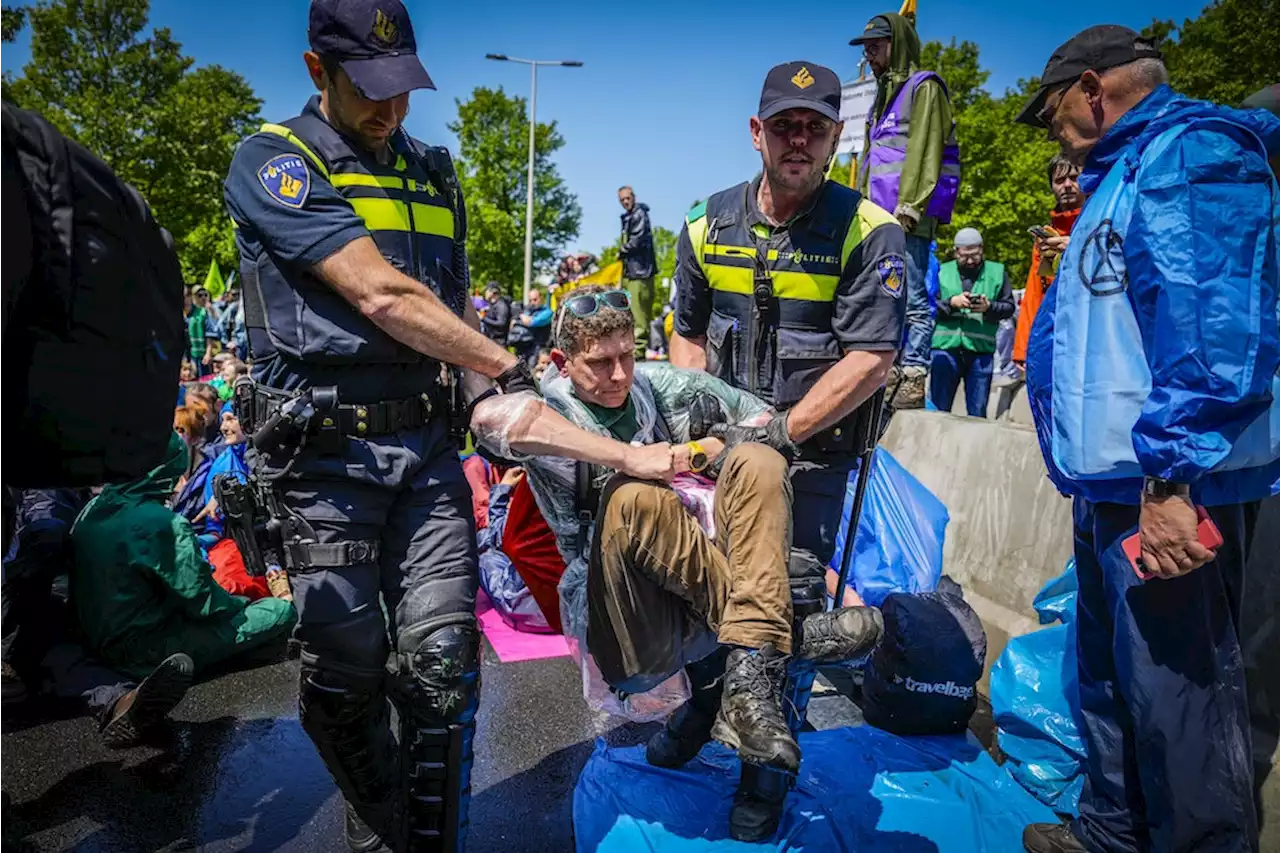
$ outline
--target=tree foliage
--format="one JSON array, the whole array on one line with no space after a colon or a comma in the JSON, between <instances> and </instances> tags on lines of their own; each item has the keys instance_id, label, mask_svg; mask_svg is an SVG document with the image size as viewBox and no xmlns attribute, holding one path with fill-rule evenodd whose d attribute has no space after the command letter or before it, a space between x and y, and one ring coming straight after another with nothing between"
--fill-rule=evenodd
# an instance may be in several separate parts
<instances>
[{"instance_id":1,"label":"tree foliage","mask_svg":"<svg viewBox=\"0 0 1280 853\"><path fill-rule=\"evenodd\" d=\"M1187 95L1229 105L1236 105L1266 84L1275 83L1280 76L1280 0L1218 0L1203 10L1197 18L1186 20L1177 30L1176 38L1167 38L1162 48L1170 73L1171 86ZM1170 36L1175 28L1172 21L1155 21L1145 32L1149 34Z\"/></svg>"},{"instance_id":2,"label":"tree foliage","mask_svg":"<svg viewBox=\"0 0 1280 853\"><path fill-rule=\"evenodd\" d=\"M458 119L448 127L459 139L458 171L466 199L469 226L468 243L472 277L475 282L497 281L509 292L517 292L522 282L527 182L528 121L526 100L498 90L478 86L467 101L458 101ZM535 136L533 260L535 270L549 270L560 248L577 235L581 217L581 209L553 163L551 155L565 145L555 123L538 123Z\"/></svg>"},{"instance_id":3,"label":"tree foliage","mask_svg":"<svg viewBox=\"0 0 1280 853\"><path fill-rule=\"evenodd\" d=\"M237 142L257 128L261 103L242 76L215 65L196 68L165 27L143 36L149 13L149 0L47 0L24 9L32 29L31 58L19 78L4 77L4 95L18 105L41 114L67 135L97 154L147 198L159 222L173 234L188 279L204 274L212 258L228 268L236 262L229 223L222 204L222 186ZM9 9L4 23L8 36Z\"/></svg>"}]
</instances>

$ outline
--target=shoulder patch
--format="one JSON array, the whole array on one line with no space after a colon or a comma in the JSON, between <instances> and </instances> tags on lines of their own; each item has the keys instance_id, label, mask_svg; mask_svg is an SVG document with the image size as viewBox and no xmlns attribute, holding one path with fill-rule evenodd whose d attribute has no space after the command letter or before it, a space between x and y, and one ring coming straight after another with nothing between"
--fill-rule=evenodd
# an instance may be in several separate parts
<instances>
[{"instance_id":1,"label":"shoulder patch","mask_svg":"<svg viewBox=\"0 0 1280 853\"><path fill-rule=\"evenodd\" d=\"M906 273L906 264L902 257L895 255L890 255L883 258L878 262L876 267L880 282L881 289L887 294L895 298L899 298L903 295Z\"/></svg>"},{"instance_id":2,"label":"shoulder patch","mask_svg":"<svg viewBox=\"0 0 1280 853\"><path fill-rule=\"evenodd\" d=\"M691 209L688 213L686 218L688 222L692 223L700 219L705 218L707 209L707 201L702 201Z\"/></svg>"},{"instance_id":3,"label":"shoulder patch","mask_svg":"<svg viewBox=\"0 0 1280 853\"><path fill-rule=\"evenodd\" d=\"M310 187L310 173L302 154L286 154L275 155L263 164L257 171L258 178L268 194L279 203L289 208L302 209L308 196Z\"/></svg>"}]
</instances>

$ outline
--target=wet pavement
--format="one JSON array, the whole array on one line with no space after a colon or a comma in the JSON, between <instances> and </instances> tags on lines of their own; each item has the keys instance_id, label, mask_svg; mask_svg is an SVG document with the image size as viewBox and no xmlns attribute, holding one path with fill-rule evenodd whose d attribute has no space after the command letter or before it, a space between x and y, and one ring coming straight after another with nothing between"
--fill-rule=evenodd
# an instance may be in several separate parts
<instances>
[{"instance_id":1,"label":"wet pavement","mask_svg":"<svg viewBox=\"0 0 1280 853\"><path fill-rule=\"evenodd\" d=\"M115 752L102 746L94 721L64 706L60 710L41 705L5 708L2 745L3 789L11 802L4 817L5 851L136 853L143 851L306 851L320 853L343 852L341 800L296 717L297 662L279 660L213 677L195 686L176 710L172 724L144 746ZM639 743L656 730L657 724L637 725L591 713L583 702L580 674L569 658L501 664L486 645L468 853L573 850L571 792L598 735L613 744ZM856 705L830 691L812 703L809 722L824 728L858 722Z\"/></svg>"}]
</instances>

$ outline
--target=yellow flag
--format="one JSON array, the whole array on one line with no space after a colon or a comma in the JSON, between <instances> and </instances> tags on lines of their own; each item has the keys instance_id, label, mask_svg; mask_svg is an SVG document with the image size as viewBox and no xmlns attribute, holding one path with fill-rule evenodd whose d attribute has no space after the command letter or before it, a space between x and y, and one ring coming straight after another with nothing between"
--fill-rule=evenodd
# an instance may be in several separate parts
<instances>
[{"instance_id":1,"label":"yellow flag","mask_svg":"<svg viewBox=\"0 0 1280 853\"><path fill-rule=\"evenodd\" d=\"M917 0L904 0L900 9L899 14L911 21L913 25L916 23L917 13Z\"/></svg>"},{"instance_id":2,"label":"yellow flag","mask_svg":"<svg viewBox=\"0 0 1280 853\"><path fill-rule=\"evenodd\" d=\"M225 282L215 261L211 261L210 267L204 285L205 289L209 292L211 298L216 299L220 297L225 289Z\"/></svg>"}]
</instances>

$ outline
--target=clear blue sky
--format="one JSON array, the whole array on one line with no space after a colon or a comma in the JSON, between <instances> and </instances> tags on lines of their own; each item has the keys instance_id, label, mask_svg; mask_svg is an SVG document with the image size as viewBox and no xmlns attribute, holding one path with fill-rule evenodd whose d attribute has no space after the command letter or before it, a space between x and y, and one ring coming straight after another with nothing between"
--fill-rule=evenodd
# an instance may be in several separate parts
<instances>
[{"instance_id":1,"label":"clear blue sky","mask_svg":"<svg viewBox=\"0 0 1280 853\"><path fill-rule=\"evenodd\" d=\"M576 5L502 1L429 3L405 0L415 25L420 55L440 90L414 93L406 127L416 138L457 148L445 125L457 116L454 102L482 84L527 96L528 66L485 61L487 51L531 58L583 60L583 69L545 68L539 74L538 118L557 121L567 143L558 155L558 168L584 209L577 247L596 252L618 234L617 186L632 184L639 200L650 204L654 223L676 229L691 201L750 177L759 164L746 129L768 67L799 58L830 66L845 79L855 76L860 53L846 44L876 12L896 11L900 1L845 3L817 0L784 3L651 1ZM198 64L219 64L243 74L264 101L264 115L276 121L296 114L312 90L300 56L305 49L308 0L153 0L151 26L167 26ZM1207 0L1029 2L1025 0L920 0L921 38L976 41L994 93L1040 71L1053 49L1080 29L1099 22L1141 27L1157 16L1180 20L1197 15ZM29 55L26 32L17 44L5 46L0 61L5 71L19 72Z\"/></svg>"}]
</instances>

